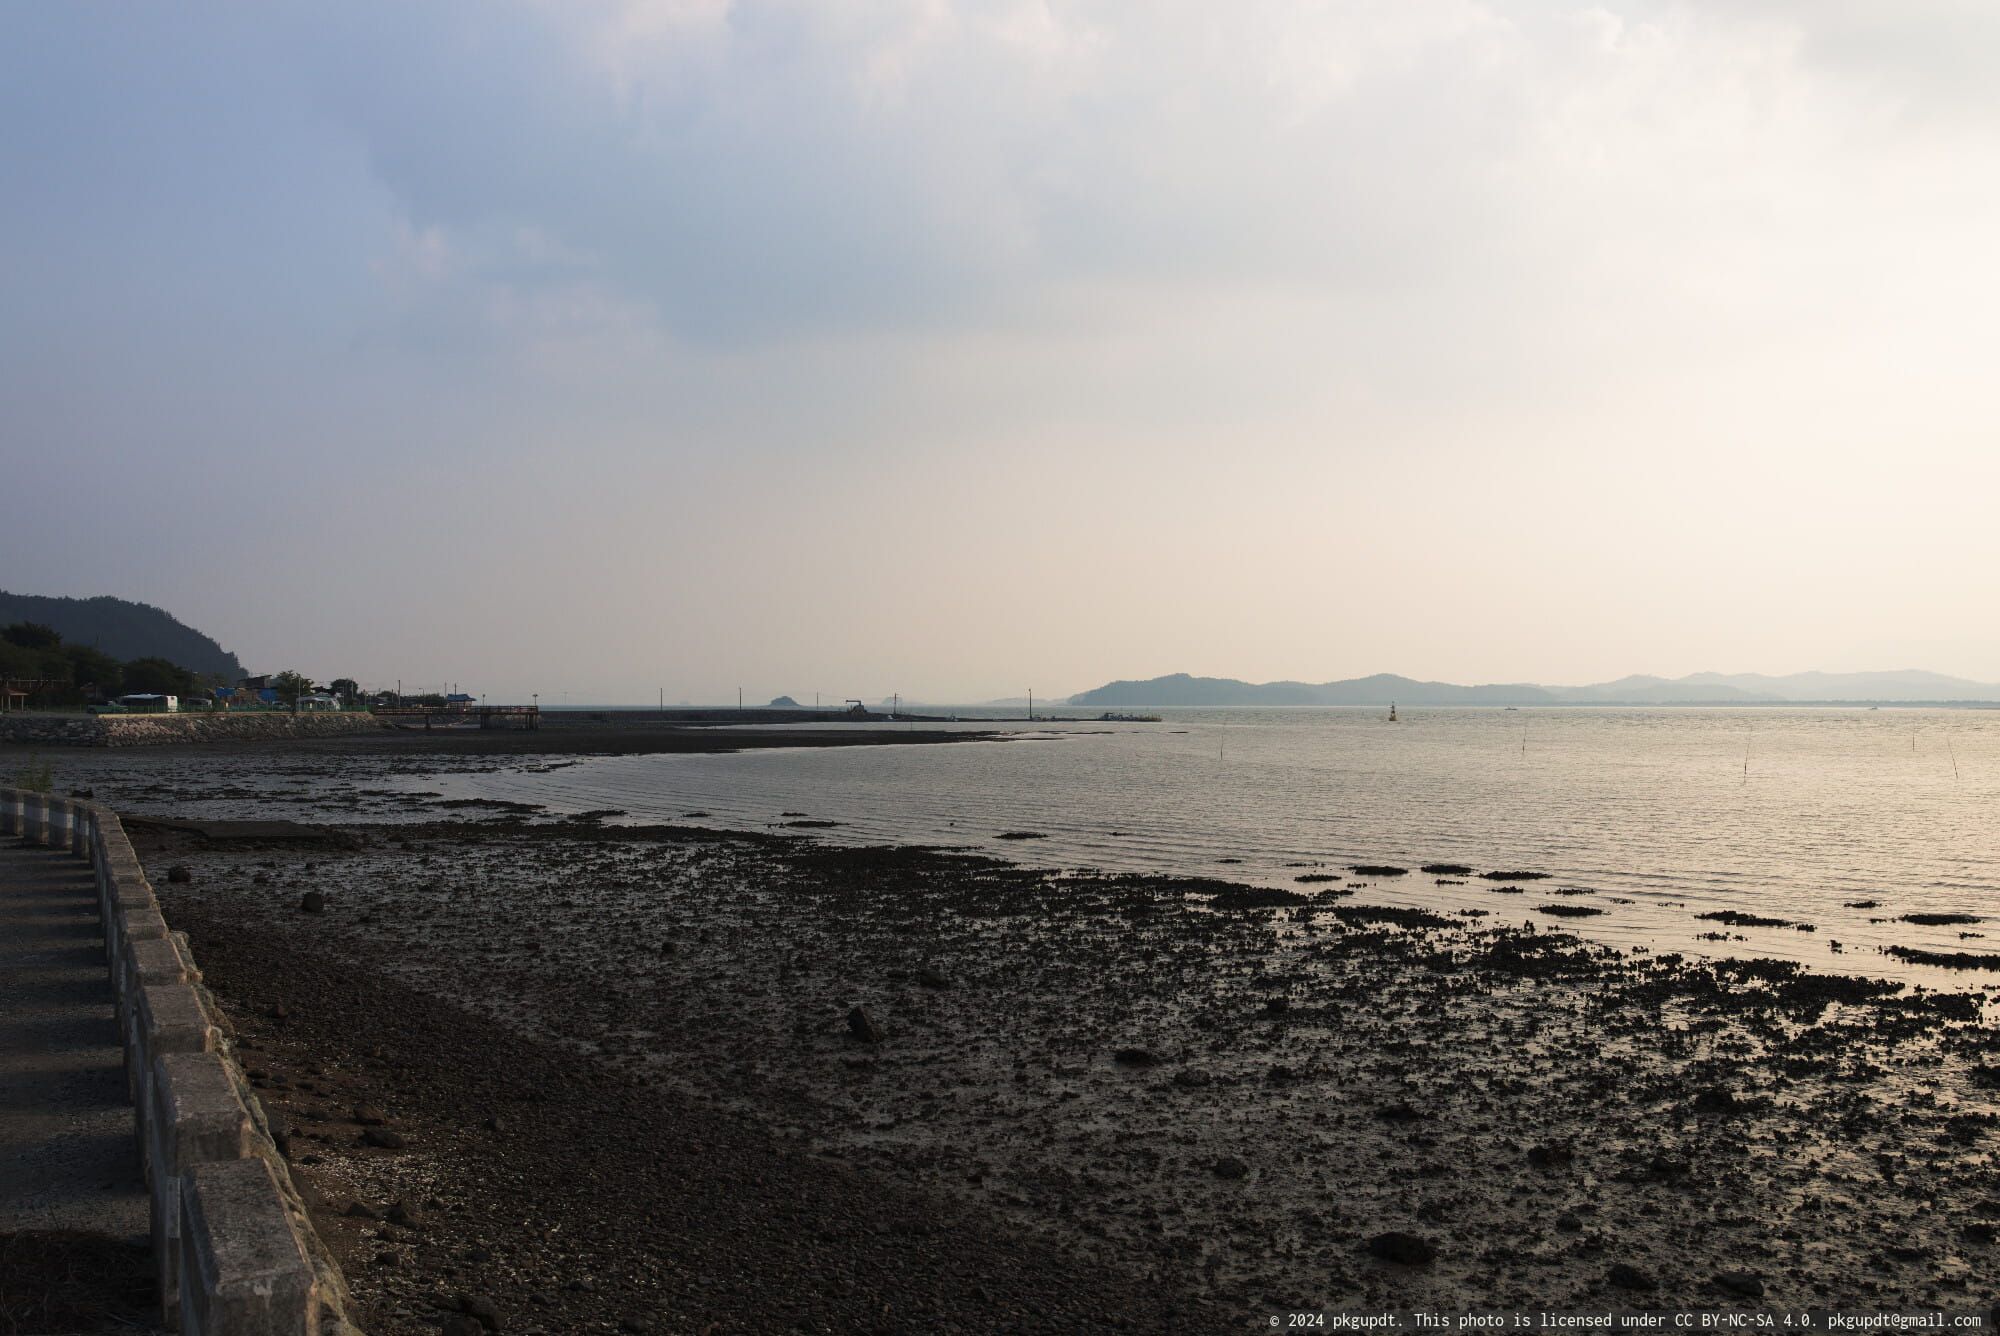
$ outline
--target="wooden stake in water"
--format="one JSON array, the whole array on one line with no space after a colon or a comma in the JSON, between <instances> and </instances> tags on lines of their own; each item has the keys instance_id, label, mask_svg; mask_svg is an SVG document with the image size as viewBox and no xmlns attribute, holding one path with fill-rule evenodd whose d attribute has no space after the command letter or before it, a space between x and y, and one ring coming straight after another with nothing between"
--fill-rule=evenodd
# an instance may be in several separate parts
<instances>
[{"instance_id":1,"label":"wooden stake in water","mask_svg":"<svg viewBox=\"0 0 2000 1336\"><path fill-rule=\"evenodd\" d=\"M1955 749L1947 735L1947 747L1954 773L1954 778L1955 782L1960 782L1960 777L1959 769L1956 763L1955 754Z\"/></svg>"},{"instance_id":2,"label":"wooden stake in water","mask_svg":"<svg viewBox=\"0 0 2000 1336\"><path fill-rule=\"evenodd\" d=\"M1742 783L1747 786L1747 780L1751 749L1751 735L1746 732L1746 744L1743 770Z\"/></svg>"}]
</instances>

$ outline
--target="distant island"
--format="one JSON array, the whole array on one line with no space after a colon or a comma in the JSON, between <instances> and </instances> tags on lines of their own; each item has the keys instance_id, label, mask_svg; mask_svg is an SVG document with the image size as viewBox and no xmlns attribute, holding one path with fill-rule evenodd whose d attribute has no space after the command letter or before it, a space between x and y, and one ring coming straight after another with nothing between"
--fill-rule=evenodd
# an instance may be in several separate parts
<instances>
[{"instance_id":1,"label":"distant island","mask_svg":"<svg viewBox=\"0 0 2000 1336\"><path fill-rule=\"evenodd\" d=\"M1554 686L1526 683L1467 685L1425 681L1388 673L1316 684L1290 681L1257 684L1234 679L1173 674L1144 680L1120 680L1067 698L1069 705L1100 708L1228 706L1433 705L1698 704L1734 704L1834 702L1929 703L2000 703L2000 686L1918 670L1882 672L1840 673L1808 672L1785 675L1698 673L1675 679L1641 675L1585 686Z\"/></svg>"}]
</instances>

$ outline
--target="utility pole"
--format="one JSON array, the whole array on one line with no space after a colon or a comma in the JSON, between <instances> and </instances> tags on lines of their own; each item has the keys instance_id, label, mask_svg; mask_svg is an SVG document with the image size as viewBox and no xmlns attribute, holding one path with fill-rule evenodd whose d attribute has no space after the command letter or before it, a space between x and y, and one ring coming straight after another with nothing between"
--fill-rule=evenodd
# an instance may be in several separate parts
<instances>
[{"instance_id":1,"label":"utility pole","mask_svg":"<svg viewBox=\"0 0 2000 1336\"><path fill-rule=\"evenodd\" d=\"M1032 688L1028 688L1028 718L1031 722L1034 717L1033 694Z\"/></svg>"}]
</instances>

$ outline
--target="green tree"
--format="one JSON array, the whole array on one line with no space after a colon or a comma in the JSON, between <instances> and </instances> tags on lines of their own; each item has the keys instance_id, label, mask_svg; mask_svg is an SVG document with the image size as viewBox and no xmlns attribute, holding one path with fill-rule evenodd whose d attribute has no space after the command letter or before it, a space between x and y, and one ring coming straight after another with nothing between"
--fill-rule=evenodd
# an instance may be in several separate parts
<instances>
[{"instance_id":1,"label":"green tree","mask_svg":"<svg viewBox=\"0 0 2000 1336\"><path fill-rule=\"evenodd\" d=\"M198 692L200 684L193 673L163 658L147 657L133 660L125 665L122 676L124 689L130 693L139 693L192 696Z\"/></svg>"},{"instance_id":2,"label":"green tree","mask_svg":"<svg viewBox=\"0 0 2000 1336\"><path fill-rule=\"evenodd\" d=\"M55 703L68 693L72 678L70 663L53 632L30 623L17 623L0 630L0 678L19 682L39 682L56 684L34 688L29 698L30 705L42 707Z\"/></svg>"},{"instance_id":3,"label":"green tree","mask_svg":"<svg viewBox=\"0 0 2000 1336\"><path fill-rule=\"evenodd\" d=\"M64 646L62 651L69 664L69 679L79 692L94 690L97 695L107 696L118 694L122 689L123 667L117 660L93 647L73 644Z\"/></svg>"},{"instance_id":4,"label":"green tree","mask_svg":"<svg viewBox=\"0 0 2000 1336\"><path fill-rule=\"evenodd\" d=\"M9 643L27 650L48 650L58 648L61 644L61 635L51 627L40 623L23 621L11 624L0 630L0 637Z\"/></svg>"},{"instance_id":5,"label":"green tree","mask_svg":"<svg viewBox=\"0 0 2000 1336\"><path fill-rule=\"evenodd\" d=\"M299 700L313 691L311 679L293 670L286 670L273 676L269 683L284 704L296 711Z\"/></svg>"},{"instance_id":6,"label":"green tree","mask_svg":"<svg viewBox=\"0 0 2000 1336\"><path fill-rule=\"evenodd\" d=\"M354 680L347 678L336 678L329 685L329 689L336 695L350 701L361 693L358 683Z\"/></svg>"}]
</instances>

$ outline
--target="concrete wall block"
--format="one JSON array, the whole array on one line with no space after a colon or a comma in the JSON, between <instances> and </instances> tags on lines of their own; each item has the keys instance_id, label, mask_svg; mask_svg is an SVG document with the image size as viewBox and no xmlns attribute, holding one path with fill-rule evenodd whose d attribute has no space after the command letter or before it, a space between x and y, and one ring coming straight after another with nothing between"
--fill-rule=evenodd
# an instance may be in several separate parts
<instances>
[{"instance_id":1,"label":"concrete wall block","mask_svg":"<svg viewBox=\"0 0 2000 1336\"><path fill-rule=\"evenodd\" d=\"M147 1122L155 1099L152 1085L156 1061L170 1054L212 1052L218 1047L218 1037L194 987L184 984L169 984L137 989L138 1004L132 1011L132 1028L126 1053L128 1081L135 1112L135 1135L149 1183L155 1179Z\"/></svg>"},{"instance_id":2,"label":"concrete wall block","mask_svg":"<svg viewBox=\"0 0 2000 1336\"><path fill-rule=\"evenodd\" d=\"M239 1098L224 1060L217 1054L167 1054L154 1063L150 1128L151 1163L155 1166L151 1197L151 1233L161 1308L166 1324L173 1327L178 1317L181 1265L181 1199L183 1179L196 1164L242 1159L254 1153L250 1118Z\"/></svg>"},{"instance_id":3,"label":"concrete wall block","mask_svg":"<svg viewBox=\"0 0 2000 1336\"><path fill-rule=\"evenodd\" d=\"M260 1157L194 1165L182 1180L180 1296L182 1336L313 1336L319 1324L321 1304L315 1274L292 1224L270 1166Z\"/></svg>"},{"instance_id":4,"label":"concrete wall block","mask_svg":"<svg viewBox=\"0 0 2000 1336\"><path fill-rule=\"evenodd\" d=\"M113 904L105 919L107 960L114 965L127 941L165 939L168 931L163 917L156 906L148 908L129 908L121 904ZM117 984L115 967L113 973L114 988Z\"/></svg>"}]
</instances>

